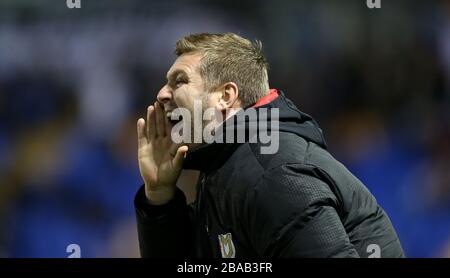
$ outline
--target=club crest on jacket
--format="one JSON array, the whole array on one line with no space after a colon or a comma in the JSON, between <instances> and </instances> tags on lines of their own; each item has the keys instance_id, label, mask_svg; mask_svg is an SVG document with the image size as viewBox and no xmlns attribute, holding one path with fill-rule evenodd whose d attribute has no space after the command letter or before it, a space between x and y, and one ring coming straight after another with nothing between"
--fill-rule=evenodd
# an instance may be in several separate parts
<instances>
[{"instance_id":1,"label":"club crest on jacket","mask_svg":"<svg viewBox=\"0 0 450 278\"><path fill-rule=\"evenodd\" d=\"M231 233L228 233L224 234L220 234L218 235L221 253L222 254L222 258L235 258L236 252L234 244L232 240L232 237Z\"/></svg>"}]
</instances>

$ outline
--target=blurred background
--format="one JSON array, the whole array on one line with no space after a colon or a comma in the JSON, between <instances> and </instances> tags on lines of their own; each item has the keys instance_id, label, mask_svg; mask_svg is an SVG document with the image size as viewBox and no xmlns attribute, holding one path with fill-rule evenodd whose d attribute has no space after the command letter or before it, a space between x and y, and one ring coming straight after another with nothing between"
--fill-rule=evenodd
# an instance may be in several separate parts
<instances>
[{"instance_id":1,"label":"blurred background","mask_svg":"<svg viewBox=\"0 0 450 278\"><path fill-rule=\"evenodd\" d=\"M382 1L381 9L368 9L365 0L215 1L81 0L81 9L67 9L66 0L0 0L0 257L67 257L66 247L72 243L80 245L82 257L137 257L138 249L133 202L134 194L142 183L137 165L135 125L137 118L145 115L147 105L153 102L159 89L165 82L165 74L175 58L173 51L176 40L185 35L197 32L235 32L248 38L262 40L271 68L269 72L271 87L283 90L301 110L315 117L325 132L330 151L363 181L388 213L398 233L408 257L450 257L450 1ZM190 186L195 180L196 172L184 172L180 181L192 201Z\"/></svg>"}]
</instances>

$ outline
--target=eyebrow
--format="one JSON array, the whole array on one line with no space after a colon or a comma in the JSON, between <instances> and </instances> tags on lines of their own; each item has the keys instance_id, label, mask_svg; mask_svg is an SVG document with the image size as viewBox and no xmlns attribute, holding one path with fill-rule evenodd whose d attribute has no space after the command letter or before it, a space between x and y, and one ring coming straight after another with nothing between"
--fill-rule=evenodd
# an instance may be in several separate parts
<instances>
[{"instance_id":1,"label":"eyebrow","mask_svg":"<svg viewBox=\"0 0 450 278\"><path fill-rule=\"evenodd\" d=\"M166 79L167 77L167 79L169 83L171 79L172 80L177 76L181 74L182 75L186 76L186 77L188 76L186 72L185 71L181 69L178 69L176 70L168 75L167 75Z\"/></svg>"}]
</instances>

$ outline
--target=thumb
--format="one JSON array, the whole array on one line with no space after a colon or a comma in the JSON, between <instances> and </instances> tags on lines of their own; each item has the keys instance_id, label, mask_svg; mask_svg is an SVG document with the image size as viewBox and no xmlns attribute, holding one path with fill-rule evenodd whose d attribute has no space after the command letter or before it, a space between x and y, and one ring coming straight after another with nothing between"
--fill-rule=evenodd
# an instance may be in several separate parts
<instances>
[{"instance_id":1,"label":"thumb","mask_svg":"<svg viewBox=\"0 0 450 278\"><path fill-rule=\"evenodd\" d=\"M177 150L175 157L173 159L173 164L176 170L177 168L177 170L181 169L188 150L188 147L186 146L180 146Z\"/></svg>"}]
</instances>

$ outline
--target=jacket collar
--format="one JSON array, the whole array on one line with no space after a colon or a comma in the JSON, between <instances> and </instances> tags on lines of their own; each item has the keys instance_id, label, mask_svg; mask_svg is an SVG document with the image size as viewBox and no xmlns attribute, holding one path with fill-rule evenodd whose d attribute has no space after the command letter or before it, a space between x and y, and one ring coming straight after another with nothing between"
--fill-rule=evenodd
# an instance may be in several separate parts
<instances>
[{"instance_id":1,"label":"jacket collar","mask_svg":"<svg viewBox=\"0 0 450 278\"><path fill-rule=\"evenodd\" d=\"M270 90L269 94L262 98L250 107L254 108L258 110L262 108L279 108L279 131L293 133L315 143L324 148L326 148L325 140L323 136L322 131L312 117L302 112L288 99L284 96L283 92L275 90ZM208 172L221 167L242 143L212 143L202 145L194 149L188 151L187 156L182 168L188 169L201 170L199 171ZM234 132L236 125L229 125L229 123L236 123L237 114L224 121L221 129L224 133L232 131ZM244 109L238 113L245 111Z\"/></svg>"}]
</instances>

